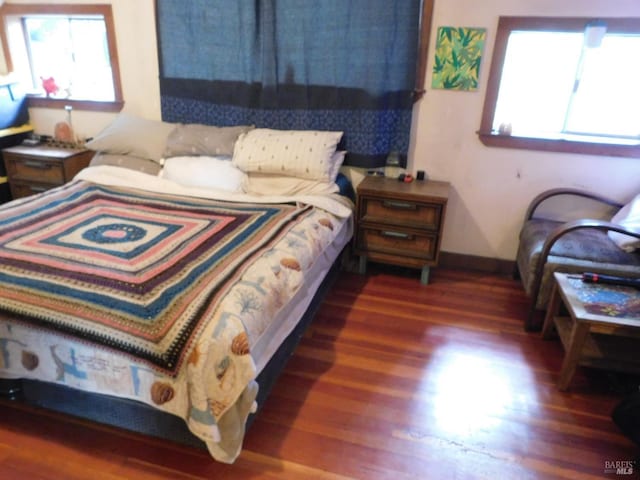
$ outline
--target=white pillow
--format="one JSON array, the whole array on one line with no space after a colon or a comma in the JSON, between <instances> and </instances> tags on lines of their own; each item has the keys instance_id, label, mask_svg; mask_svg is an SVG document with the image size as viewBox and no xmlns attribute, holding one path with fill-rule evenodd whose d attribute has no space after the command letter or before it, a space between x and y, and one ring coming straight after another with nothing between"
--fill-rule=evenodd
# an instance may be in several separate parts
<instances>
[{"instance_id":1,"label":"white pillow","mask_svg":"<svg viewBox=\"0 0 640 480\"><path fill-rule=\"evenodd\" d=\"M268 174L253 172L247 173L247 180L245 190L247 194L268 196L279 195L287 196L304 195L325 195L339 192L339 186L334 182L327 182L273 174Z\"/></svg>"},{"instance_id":2,"label":"white pillow","mask_svg":"<svg viewBox=\"0 0 640 480\"><path fill-rule=\"evenodd\" d=\"M275 174L328 182L336 179L330 179L334 169L332 161L337 145L343 134L342 132L319 131L279 130L257 128L239 136L235 145L232 163L245 172L251 172Z\"/></svg>"},{"instance_id":3,"label":"white pillow","mask_svg":"<svg viewBox=\"0 0 640 480\"><path fill-rule=\"evenodd\" d=\"M347 152L345 151L336 151L332 156L330 161L329 182L335 182L336 178L344 161L345 156Z\"/></svg>"},{"instance_id":4,"label":"white pillow","mask_svg":"<svg viewBox=\"0 0 640 480\"><path fill-rule=\"evenodd\" d=\"M246 174L231 164L230 157L192 156L184 157L173 157L165 159L164 167L161 173L162 178L168 179L185 186L192 187L218 189L236 193L243 193Z\"/></svg>"},{"instance_id":5,"label":"white pillow","mask_svg":"<svg viewBox=\"0 0 640 480\"><path fill-rule=\"evenodd\" d=\"M611 222L620 225L633 232L640 233L640 194L634 198L612 217ZM640 246L640 239L627 235L610 231L608 235L620 248L628 252L632 252Z\"/></svg>"},{"instance_id":6,"label":"white pillow","mask_svg":"<svg viewBox=\"0 0 640 480\"><path fill-rule=\"evenodd\" d=\"M232 155L235 143L240 134L244 133L255 127L251 126L225 126L221 127L199 124L178 124L168 137L166 144L165 157L186 156L199 156L197 155L209 156Z\"/></svg>"}]
</instances>

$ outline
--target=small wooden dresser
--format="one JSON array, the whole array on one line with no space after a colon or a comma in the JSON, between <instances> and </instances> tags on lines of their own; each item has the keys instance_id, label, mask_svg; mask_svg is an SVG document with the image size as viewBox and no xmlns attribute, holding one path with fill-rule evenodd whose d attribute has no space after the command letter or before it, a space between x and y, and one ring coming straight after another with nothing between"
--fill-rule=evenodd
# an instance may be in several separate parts
<instances>
[{"instance_id":1,"label":"small wooden dresser","mask_svg":"<svg viewBox=\"0 0 640 480\"><path fill-rule=\"evenodd\" d=\"M77 173L88 165L95 152L83 149L62 148L44 145L36 146L16 146L4 149L2 153L7 173L10 188L13 199L19 198L45 191L70 181Z\"/></svg>"},{"instance_id":2,"label":"small wooden dresser","mask_svg":"<svg viewBox=\"0 0 640 480\"><path fill-rule=\"evenodd\" d=\"M365 273L367 261L371 261L421 269L421 283L428 283L430 267L437 265L450 186L449 182L431 181L416 181L406 183L393 179L376 176L367 176L357 187L357 206L356 229L354 246L355 254L359 256L359 273Z\"/></svg>"},{"instance_id":3,"label":"small wooden dresser","mask_svg":"<svg viewBox=\"0 0 640 480\"><path fill-rule=\"evenodd\" d=\"M4 129L0 129L0 149L4 149L10 147L18 145L34 131L30 124L26 124L21 126ZM4 203L11 200L10 190L7 175L2 157L2 153L0 150L0 204Z\"/></svg>"}]
</instances>

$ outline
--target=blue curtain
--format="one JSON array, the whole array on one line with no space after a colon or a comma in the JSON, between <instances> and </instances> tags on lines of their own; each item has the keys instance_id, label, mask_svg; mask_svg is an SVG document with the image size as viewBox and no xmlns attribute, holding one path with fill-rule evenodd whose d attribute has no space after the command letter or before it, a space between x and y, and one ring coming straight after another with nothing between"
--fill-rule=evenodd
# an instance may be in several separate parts
<instances>
[{"instance_id":1,"label":"blue curtain","mask_svg":"<svg viewBox=\"0 0 640 480\"><path fill-rule=\"evenodd\" d=\"M419 36L420 0L156 0L162 115L166 121L218 125L252 124L265 128L334 130L345 131L341 147L348 151L346 164L366 167L381 166L390 151L399 151L405 162L408 148Z\"/></svg>"}]
</instances>

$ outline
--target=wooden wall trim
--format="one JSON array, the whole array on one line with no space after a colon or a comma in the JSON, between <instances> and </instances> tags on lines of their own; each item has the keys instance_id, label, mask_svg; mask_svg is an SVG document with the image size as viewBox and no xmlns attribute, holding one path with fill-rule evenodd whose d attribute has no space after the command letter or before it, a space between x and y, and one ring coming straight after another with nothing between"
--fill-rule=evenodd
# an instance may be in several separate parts
<instances>
[{"instance_id":1,"label":"wooden wall trim","mask_svg":"<svg viewBox=\"0 0 640 480\"><path fill-rule=\"evenodd\" d=\"M445 268L471 270L497 274L513 274L516 265L515 261L455 253L440 251L439 266Z\"/></svg>"}]
</instances>

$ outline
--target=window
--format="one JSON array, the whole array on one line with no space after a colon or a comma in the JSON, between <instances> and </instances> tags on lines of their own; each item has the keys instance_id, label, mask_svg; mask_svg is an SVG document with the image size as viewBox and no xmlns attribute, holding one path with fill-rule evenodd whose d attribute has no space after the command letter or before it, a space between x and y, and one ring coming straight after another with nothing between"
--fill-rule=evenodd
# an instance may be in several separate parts
<instances>
[{"instance_id":1,"label":"window","mask_svg":"<svg viewBox=\"0 0 640 480\"><path fill-rule=\"evenodd\" d=\"M635 86L640 75L640 64L636 61L640 47L640 19L620 19L500 17L479 135L485 145L515 148L620 156L640 157L640 90Z\"/></svg>"},{"instance_id":2,"label":"window","mask_svg":"<svg viewBox=\"0 0 640 480\"><path fill-rule=\"evenodd\" d=\"M0 9L3 28L0 33L8 69L27 91L31 92L28 105L39 107L56 107L70 105L77 109L119 111L123 105L111 5L58 5L4 4Z\"/></svg>"}]
</instances>

